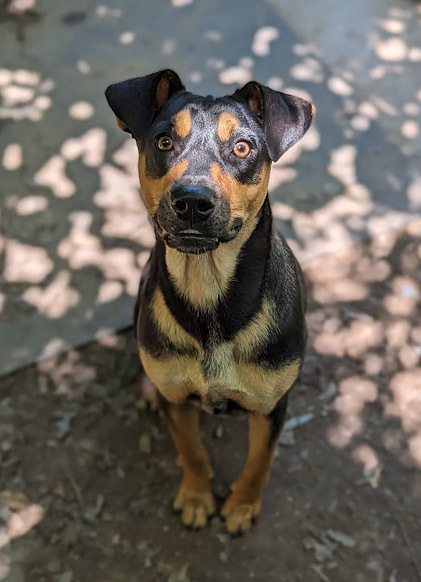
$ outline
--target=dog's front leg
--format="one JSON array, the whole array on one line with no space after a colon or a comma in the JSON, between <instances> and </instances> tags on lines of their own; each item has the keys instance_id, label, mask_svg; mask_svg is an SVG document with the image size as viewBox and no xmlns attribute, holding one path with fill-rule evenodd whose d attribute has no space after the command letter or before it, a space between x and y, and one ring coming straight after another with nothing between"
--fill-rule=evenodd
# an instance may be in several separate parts
<instances>
[{"instance_id":1,"label":"dog's front leg","mask_svg":"<svg viewBox=\"0 0 421 582\"><path fill-rule=\"evenodd\" d=\"M207 453L200 439L199 424L200 410L189 403L173 404L166 402L164 408L168 421L170 431L183 466L183 475L181 484L173 505L174 509L181 512L183 525L197 528L205 526L208 518L215 510L215 504L211 486L211 481L213 473Z\"/></svg>"},{"instance_id":2,"label":"dog's front leg","mask_svg":"<svg viewBox=\"0 0 421 582\"><path fill-rule=\"evenodd\" d=\"M246 532L250 527L253 519L260 513L262 506L262 496L264 488L269 477L278 438L282 428L285 417L287 405L287 394L278 403L270 415L267 416L249 413L249 450L247 460L241 475L237 481L232 484L231 488L232 492L222 507L222 514L226 519L226 525L229 532L233 534Z\"/></svg>"}]
</instances>

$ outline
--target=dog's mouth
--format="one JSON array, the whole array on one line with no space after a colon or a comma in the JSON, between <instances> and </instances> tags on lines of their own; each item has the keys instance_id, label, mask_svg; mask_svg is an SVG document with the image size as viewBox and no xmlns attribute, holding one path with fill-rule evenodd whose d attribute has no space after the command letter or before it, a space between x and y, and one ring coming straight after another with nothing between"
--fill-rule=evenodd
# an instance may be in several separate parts
<instances>
[{"instance_id":1,"label":"dog's mouth","mask_svg":"<svg viewBox=\"0 0 421 582\"><path fill-rule=\"evenodd\" d=\"M155 221L158 233L168 246L177 250L183 253L198 255L217 249L221 243L229 242L235 238L241 228L242 223L237 222L229 232L218 236L205 235L196 229L187 229L179 231L175 233L170 233L160 226L159 221Z\"/></svg>"},{"instance_id":2,"label":"dog's mouth","mask_svg":"<svg viewBox=\"0 0 421 582\"><path fill-rule=\"evenodd\" d=\"M204 236L201 232L190 229L174 234L167 233L164 237L165 242L171 247L174 248L180 252L191 254L202 254L216 249L220 243L218 237Z\"/></svg>"}]
</instances>

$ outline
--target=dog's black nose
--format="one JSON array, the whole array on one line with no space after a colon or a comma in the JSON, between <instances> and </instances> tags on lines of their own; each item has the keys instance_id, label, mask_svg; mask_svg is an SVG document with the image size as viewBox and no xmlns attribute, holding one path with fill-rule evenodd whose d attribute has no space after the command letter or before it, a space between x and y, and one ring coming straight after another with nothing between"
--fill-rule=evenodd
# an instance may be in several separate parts
<instances>
[{"instance_id":1,"label":"dog's black nose","mask_svg":"<svg viewBox=\"0 0 421 582\"><path fill-rule=\"evenodd\" d=\"M193 223L204 221L211 215L215 207L215 194L211 189L204 186L176 186L171 193L171 202L178 217L183 220L189 220Z\"/></svg>"}]
</instances>

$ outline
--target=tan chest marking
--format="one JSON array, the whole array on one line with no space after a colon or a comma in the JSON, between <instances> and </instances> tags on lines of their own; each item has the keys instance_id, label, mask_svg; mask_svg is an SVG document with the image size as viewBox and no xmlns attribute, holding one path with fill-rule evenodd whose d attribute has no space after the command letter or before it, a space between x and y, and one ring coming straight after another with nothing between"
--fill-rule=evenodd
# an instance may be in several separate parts
<instances>
[{"instance_id":1,"label":"tan chest marking","mask_svg":"<svg viewBox=\"0 0 421 582\"><path fill-rule=\"evenodd\" d=\"M166 247L166 263L171 279L177 290L184 298L195 306L201 309L211 308L224 295L235 272L239 252L249 237L255 226L256 219L254 218L243 226L241 231L234 240L219 246L216 250L200 255L190 255L179 252L175 249Z\"/></svg>"},{"instance_id":2,"label":"tan chest marking","mask_svg":"<svg viewBox=\"0 0 421 582\"><path fill-rule=\"evenodd\" d=\"M219 344L206 355L207 367L212 369L212 377L205 377L202 366L205 355L195 340L182 329L169 313L160 291L154 298L154 312L161 318L160 329L164 332L176 343L183 346L190 345L197 348L197 357L176 356L163 359L154 358L144 350L140 349L140 355L145 371L163 395L172 402L181 402L192 392L198 394L205 403L213 398L230 398L246 409L266 414L272 410L278 400L292 385L298 376L300 361L291 362L276 370L266 369L247 360L267 338L271 328L277 325L273 315L273 307L270 301L265 300L260 311L243 330L242 329L232 341Z\"/></svg>"},{"instance_id":3,"label":"tan chest marking","mask_svg":"<svg viewBox=\"0 0 421 582\"><path fill-rule=\"evenodd\" d=\"M172 168L163 176L161 178L155 179L149 177L146 172L146 163L145 154L141 154L138 167L139 169L139 177L142 196L148 209L150 215L154 216L157 212L160 201L163 195L169 190L172 183L180 179L188 167L188 162L185 158Z\"/></svg>"},{"instance_id":4,"label":"tan chest marking","mask_svg":"<svg viewBox=\"0 0 421 582\"><path fill-rule=\"evenodd\" d=\"M161 333L167 337L177 348L193 348L200 352L202 351L200 345L194 337L187 333L184 329L176 320L169 309L165 301L161 290L158 287L155 291L151 306L153 317Z\"/></svg>"},{"instance_id":5,"label":"tan chest marking","mask_svg":"<svg viewBox=\"0 0 421 582\"><path fill-rule=\"evenodd\" d=\"M223 112L219 114L217 124L217 135L221 141L228 141L234 132L239 126L239 122L238 118L234 115L227 112Z\"/></svg>"}]
</instances>

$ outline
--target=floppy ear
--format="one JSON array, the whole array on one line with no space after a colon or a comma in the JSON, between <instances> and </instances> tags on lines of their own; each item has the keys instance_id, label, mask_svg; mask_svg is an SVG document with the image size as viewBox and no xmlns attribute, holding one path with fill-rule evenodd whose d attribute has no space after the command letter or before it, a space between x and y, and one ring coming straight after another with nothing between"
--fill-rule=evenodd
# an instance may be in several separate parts
<instances>
[{"instance_id":1,"label":"floppy ear","mask_svg":"<svg viewBox=\"0 0 421 582\"><path fill-rule=\"evenodd\" d=\"M251 110L258 118L264 130L269 156L272 161L276 161L305 134L311 123L315 110L312 104L298 97L284 93L275 91L252 80L233 94L233 98L247 104Z\"/></svg>"},{"instance_id":2,"label":"floppy ear","mask_svg":"<svg viewBox=\"0 0 421 582\"><path fill-rule=\"evenodd\" d=\"M122 130L131 133L133 137L140 139L144 137L159 112L174 94L185 89L179 77L174 71L167 69L145 76L131 79L108 86L105 92L106 98L116 117L117 123Z\"/></svg>"}]
</instances>

